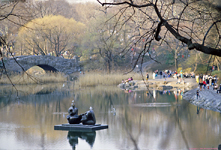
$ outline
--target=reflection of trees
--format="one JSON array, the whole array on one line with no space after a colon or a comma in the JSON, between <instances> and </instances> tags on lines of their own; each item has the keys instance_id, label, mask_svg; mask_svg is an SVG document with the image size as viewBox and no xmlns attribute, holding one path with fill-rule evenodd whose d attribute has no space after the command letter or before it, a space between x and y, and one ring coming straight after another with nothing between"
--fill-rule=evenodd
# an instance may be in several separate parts
<instances>
[{"instance_id":1,"label":"reflection of trees","mask_svg":"<svg viewBox=\"0 0 221 150\"><path fill-rule=\"evenodd\" d=\"M202 109L201 108L198 115L197 112L197 107L191 104L187 104L189 105L184 109L178 109L179 119L180 117L179 121L182 122L183 132L185 133L186 137L187 140L188 138L188 136L192 135L191 141L188 141L190 147L191 143L192 145L196 143L199 145L206 145L205 142L208 143L212 143L219 142L218 140L220 137L217 139L217 135L219 135L220 125L219 126L220 118L220 114L216 112L211 111ZM214 143L211 147L217 147ZM184 111L184 110L187 110L185 114ZM205 140L206 138L206 142Z\"/></svg>"},{"instance_id":2,"label":"reflection of trees","mask_svg":"<svg viewBox=\"0 0 221 150\"><path fill-rule=\"evenodd\" d=\"M80 103L76 102L77 103L77 107L82 108L87 110L90 106L94 107L95 112L97 110L104 112L108 112L110 108L114 107L117 105L121 105L124 103L128 104L127 103L128 96L120 93L122 93L122 91L121 90L115 87L97 87L94 89L85 89L80 91L76 91L76 93L74 94L78 95L78 101L82 101ZM119 101L119 99L123 99L126 101Z\"/></svg>"},{"instance_id":3,"label":"reflection of trees","mask_svg":"<svg viewBox=\"0 0 221 150\"><path fill-rule=\"evenodd\" d=\"M56 141L62 137L66 136L67 132L54 131L53 126L57 124L67 123L66 117L66 113L71 104L71 100L75 99L76 106L79 110L79 113L84 113L91 106L93 107L95 112L97 123L108 124L109 126L108 130L96 133L99 135L104 133L105 138L118 138L115 144L119 149L126 146L129 149L133 148L136 149L145 147L159 149L171 148L171 144L179 145L183 147L189 148L207 144L212 144L217 146L220 138L220 127L219 123L221 120L220 114L216 112L200 109L199 114L196 113L197 109L196 106L192 105L185 101L179 100L177 102L172 94L165 97L157 93L157 97L156 102L170 101L172 105L171 107L147 107L134 107L130 105L128 100L132 94L127 94L115 87L106 87L108 88L83 89L80 91L56 91L49 94L37 95L32 94L26 97L23 97L23 103L18 104L17 101L12 101L7 104L7 99L5 99L5 107L0 107L1 123L13 124L16 125L16 138L31 142L34 140L39 142L39 144L43 149L45 147L45 143L49 141ZM145 91L136 92L135 103L152 102L152 99L147 99ZM116 116L114 116L109 112L113 105L116 109ZM154 142L158 147L151 147ZM161 100L157 98L166 98Z\"/></svg>"},{"instance_id":4,"label":"reflection of trees","mask_svg":"<svg viewBox=\"0 0 221 150\"><path fill-rule=\"evenodd\" d=\"M127 136L131 142L134 141L138 143L138 135L135 135L140 132L138 129L142 129L142 132L139 136L139 144L144 139L148 140L148 136L152 136L155 134L159 142L158 146L161 148L170 147L171 142L179 139L183 146L187 148L199 144L204 145L201 143L205 142L204 137L212 134L206 130L207 128L216 129L217 132L217 122L214 118L212 114L217 113L212 111L206 112L201 111L197 117L196 110L192 107L196 107L180 99L176 100L172 92L170 94L160 94L160 92L156 92L156 102L171 102L172 106L163 108L142 108L128 107L129 99L132 94L130 93L125 94L123 91L113 91L110 89L103 89L105 88L97 90L86 90L82 93L78 93L80 100L84 101L83 104L86 105L86 110L91 105L95 107L96 114L99 114L99 112L107 112L113 103L116 106L117 114L114 119L106 113L102 114L102 118L109 126L114 125L115 130L119 131L124 130L126 135L118 135L121 136ZM142 92L137 92L136 103L142 103L146 97L145 91ZM210 139L210 143L214 143L213 140L219 135L213 131L215 136ZM133 145L135 148L142 147L138 145L137 147L135 143ZM146 102L152 102L151 98L146 100ZM201 137L201 129L203 129L203 137ZM211 122L211 120L215 121L209 125L207 122ZM138 121L141 115L141 122ZM119 134L123 134L122 132L118 132ZM124 141L119 140L120 143ZM151 145L147 140L146 144L148 143ZM199 136L201 140L199 142ZM187 140L191 138L191 141ZM144 133L146 134L144 137Z\"/></svg>"},{"instance_id":5,"label":"reflection of trees","mask_svg":"<svg viewBox=\"0 0 221 150\"><path fill-rule=\"evenodd\" d=\"M181 101L180 103L180 107L176 106L178 105L165 108L135 108L137 107L129 108L121 108L118 116L124 116L124 112L127 113L124 120L127 122L127 118L129 118L133 127L132 130L137 129L135 133L139 133L138 129L139 129L141 125L142 132L139 138L139 146L142 142L140 141L146 140L146 144L148 148L152 145L148 140L156 137L156 142L159 148L160 149L169 148L174 141L179 141L179 144L184 146L188 149L192 147L202 145L208 144L215 143L213 140L218 141L219 133L217 125L220 127L219 123L220 119L216 120L213 114L219 114L211 111L207 112L200 111L204 115L208 114L206 118L205 116L198 118L195 109L192 109L192 107L196 107L186 102ZM142 121L140 126L139 122L139 119L138 119L141 114L142 116ZM204 138L208 136L208 135L212 135L211 139ZM212 119L214 121L208 124ZM131 130L126 129L127 132ZM181 103L185 103L182 106ZM123 128L128 128L124 126ZM211 126L208 125L211 124Z\"/></svg>"},{"instance_id":6,"label":"reflection of trees","mask_svg":"<svg viewBox=\"0 0 221 150\"><path fill-rule=\"evenodd\" d=\"M31 93L27 96L22 96L18 99L14 98L10 100L6 98L0 101L0 111L3 116L1 117L1 121L6 122L11 124L15 124L20 127L28 127L26 128L17 128L15 133L18 139L25 139L31 143L33 139L37 141L41 138L39 145L44 148L47 138L54 140L60 136L54 132L53 127L54 125L67 122L66 118L62 111L66 112L70 104L70 97L74 94L66 91L58 91L58 88L54 87L47 88L47 86L43 86L43 88L52 89L54 90L48 94L33 94ZM30 89L31 92L34 89ZM63 102L63 100L66 101L67 102ZM57 112L54 114L52 113ZM61 114L58 113L61 112Z\"/></svg>"},{"instance_id":7,"label":"reflection of trees","mask_svg":"<svg viewBox=\"0 0 221 150\"><path fill-rule=\"evenodd\" d=\"M135 119L137 120L138 118L129 117L127 111L132 111L127 109L129 108L126 108L125 111L125 118L124 116L125 122L123 122L123 123L125 127L125 129L128 135L134 146L134 149L136 150L140 149L138 147L138 140L142 130L141 125L141 114L139 118L138 129L137 127L138 131L137 133L136 131L137 135L135 136L134 137L133 128L133 120Z\"/></svg>"},{"instance_id":8,"label":"reflection of trees","mask_svg":"<svg viewBox=\"0 0 221 150\"><path fill-rule=\"evenodd\" d=\"M178 127L180 131L182 138L185 143L187 149L189 149L189 145L185 135L184 131L182 127L182 125L179 118L179 112L177 106L174 110L174 117L176 118L174 118L176 122L178 125Z\"/></svg>"},{"instance_id":9,"label":"reflection of trees","mask_svg":"<svg viewBox=\"0 0 221 150\"><path fill-rule=\"evenodd\" d=\"M34 85L19 85L16 87L18 90L20 94L18 98L16 92L11 86L2 86L0 89L0 97L3 97L1 98L0 99L0 107L4 107L13 103L24 103L27 101L31 102L30 101L30 97L33 97L31 98L33 102L40 102L46 97L48 97L48 99L58 100L68 96L69 95L68 92L60 91L62 86L62 84L51 84L41 85L38 84ZM45 94L47 95L44 95Z\"/></svg>"}]
</instances>

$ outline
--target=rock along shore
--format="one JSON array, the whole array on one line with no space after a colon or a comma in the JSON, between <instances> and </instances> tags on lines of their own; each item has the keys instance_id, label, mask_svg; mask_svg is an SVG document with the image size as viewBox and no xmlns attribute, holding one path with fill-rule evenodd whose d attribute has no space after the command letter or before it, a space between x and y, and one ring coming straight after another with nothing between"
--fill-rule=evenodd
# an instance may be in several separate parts
<instances>
[{"instance_id":1,"label":"rock along shore","mask_svg":"<svg viewBox=\"0 0 221 150\"><path fill-rule=\"evenodd\" d=\"M211 110L219 112L221 112L221 93L217 94L217 91L215 90L210 86L209 89L202 89L200 92L199 88L193 89L189 91L184 93L183 98L183 99L188 101L193 104L202 108ZM196 91L199 90L199 94L200 96L197 100Z\"/></svg>"},{"instance_id":2,"label":"rock along shore","mask_svg":"<svg viewBox=\"0 0 221 150\"><path fill-rule=\"evenodd\" d=\"M179 89L184 90L183 99L188 101L192 104L198 106L202 108L211 110L219 112L221 112L221 93L217 94L215 89L214 91L210 85L209 89L202 89L199 93L200 96L197 100L196 91L199 90L198 85L194 78L185 79L183 83L177 84L177 79L168 78L165 84L164 79L151 79L145 82L141 80L135 80L132 82L124 84L122 83L117 86L123 89L129 89L133 91L142 90L147 90L147 86L151 91L152 89L159 90L171 90L171 91Z\"/></svg>"}]
</instances>

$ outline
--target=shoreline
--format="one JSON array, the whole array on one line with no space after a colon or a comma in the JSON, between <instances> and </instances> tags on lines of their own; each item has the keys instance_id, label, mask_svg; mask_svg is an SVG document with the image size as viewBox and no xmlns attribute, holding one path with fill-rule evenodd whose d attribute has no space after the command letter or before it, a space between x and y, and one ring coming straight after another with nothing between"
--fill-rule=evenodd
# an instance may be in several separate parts
<instances>
[{"instance_id":1,"label":"shoreline","mask_svg":"<svg viewBox=\"0 0 221 150\"><path fill-rule=\"evenodd\" d=\"M166 83L164 83L164 79L151 79L147 81L139 80L135 80L129 83L122 83L118 85L119 88L124 89L129 89L133 91L143 90L147 90L147 87L149 87L149 90L155 89L160 91L165 90L171 90L171 91L175 90L180 89L184 91L183 98L183 100L185 100L196 106L206 109L214 111L219 112L221 113L221 93L217 94L216 92L218 91L214 90L213 90L212 86L209 86L209 89L202 89L200 92L198 84L195 79L195 78L184 79L184 82L177 84L177 80L172 78L167 78ZM197 100L196 91L199 90L199 92L200 97Z\"/></svg>"},{"instance_id":2,"label":"shoreline","mask_svg":"<svg viewBox=\"0 0 221 150\"><path fill-rule=\"evenodd\" d=\"M216 94L216 90L213 90L212 86L210 86L209 89L202 89L200 92L199 88L196 88L189 91L185 93L184 92L183 99L188 101L192 104L205 109L216 111L221 113L221 93ZM199 94L200 96L197 100L196 91L199 90Z\"/></svg>"},{"instance_id":3,"label":"shoreline","mask_svg":"<svg viewBox=\"0 0 221 150\"><path fill-rule=\"evenodd\" d=\"M177 79L171 78L167 78L166 81L163 79L150 79L147 81L139 80L135 80L131 81L128 83L122 83L117 86L123 89L128 89L135 90L146 90L148 86L149 89L162 90L174 90L181 89L185 91L188 90L190 90L197 87L198 85L198 84L195 80L195 78L188 78L184 80L184 81L179 84L178 82L177 84Z\"/></svg>"}]
</instances>

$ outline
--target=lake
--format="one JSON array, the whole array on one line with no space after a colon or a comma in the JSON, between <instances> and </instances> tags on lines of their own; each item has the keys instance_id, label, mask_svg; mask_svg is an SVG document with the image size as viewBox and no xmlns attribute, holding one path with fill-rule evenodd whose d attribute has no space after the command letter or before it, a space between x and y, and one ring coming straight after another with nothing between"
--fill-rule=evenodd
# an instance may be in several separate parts
<instances>
[{"instance_id":1,"label":"lake","mask_svg":"<svg viewBox=\"0 0 221 150\"><path fill-rule=\"evenodd\" d=\"M146 149L154 150L171 149L175 150L180 149L217 149L219 144L221 144L221 114L210 110L206 110L195 106L182 99L182 91L128 91L122 90L114 86L101 86L75 90L73 84L63 84L34 85L30 86L17 86L18 94L18 99L15 90L12 86L1 86L0 91L0 149L73 149L84 150L90 149L97 150L106 149L111 150L116 149L137 149L141 150ZM54 130L54 126L68 122L66 118L68 109L71 105L73 99L75 100L75 104L78 109L79 114L86 112L92 105L96 118L96 124L108 124L108 129L99 130L94 132L71 132Z\"/></svg>"}]
</instances>

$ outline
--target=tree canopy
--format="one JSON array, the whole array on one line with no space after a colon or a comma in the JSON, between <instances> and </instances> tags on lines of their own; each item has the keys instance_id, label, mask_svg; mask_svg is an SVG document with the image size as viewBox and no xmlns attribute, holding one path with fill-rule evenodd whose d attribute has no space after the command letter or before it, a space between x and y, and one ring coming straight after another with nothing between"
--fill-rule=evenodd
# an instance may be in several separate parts
<instances>
[{"instance_id":1,"label":"tree canopy","mask_svg":"<svg viewBox=\"0 0 221 150\"><path fill-rule=\"evenodd\" d=\"M29 22L23 27L19 30L18 39L19 40L18 44L23 44L24 49L27 53L31 53L45 55L51 52L54 52L56 56L59 56L66 51L72 51L74 47L78 46L81 42L81 38L80 38L83 34L84 33L85 25L82 23L78 22L73 19L69 19L59 15L60 16L55 16L49 15L51 16L45 16L42 18L38 18L33 20Z\"/></svg>"},{"instance_id":2,"label":"tree canopy","mask_svg":"<svg viewBox=\"0 0 221 150\"><path fill-rule=\"evenodd\" d=\"M177 69L185 66L182 62L187 61L185 68L190 68L196 70L202 64L207 67L206 62L214 61L209 66L216 64L219 67L220 57L220 19L220 4L219 0L105 0L97 0L99 3L76 3L70 4L64 0L60 1L49 0L47 1L30 1L22 3L12 2L14 3L0 3L1 8L0 17L1 42L5 42L1 48L2 57L10 57L10 52L16 52L16 56L27 54L40 54L45 55L53 52L57 57L66 51L73 55L66 55L70 59L74 54L79 56L81 60L88 64L88 69L100 69L107 70L123 68L131 69L131 66L136 67L136 65L151 59L166 65L163 67L169 67ZM205 59L208 61L201 61L201 58ZM164 66L158 63L157 66Z\"/></svg>"}]
</instances>

